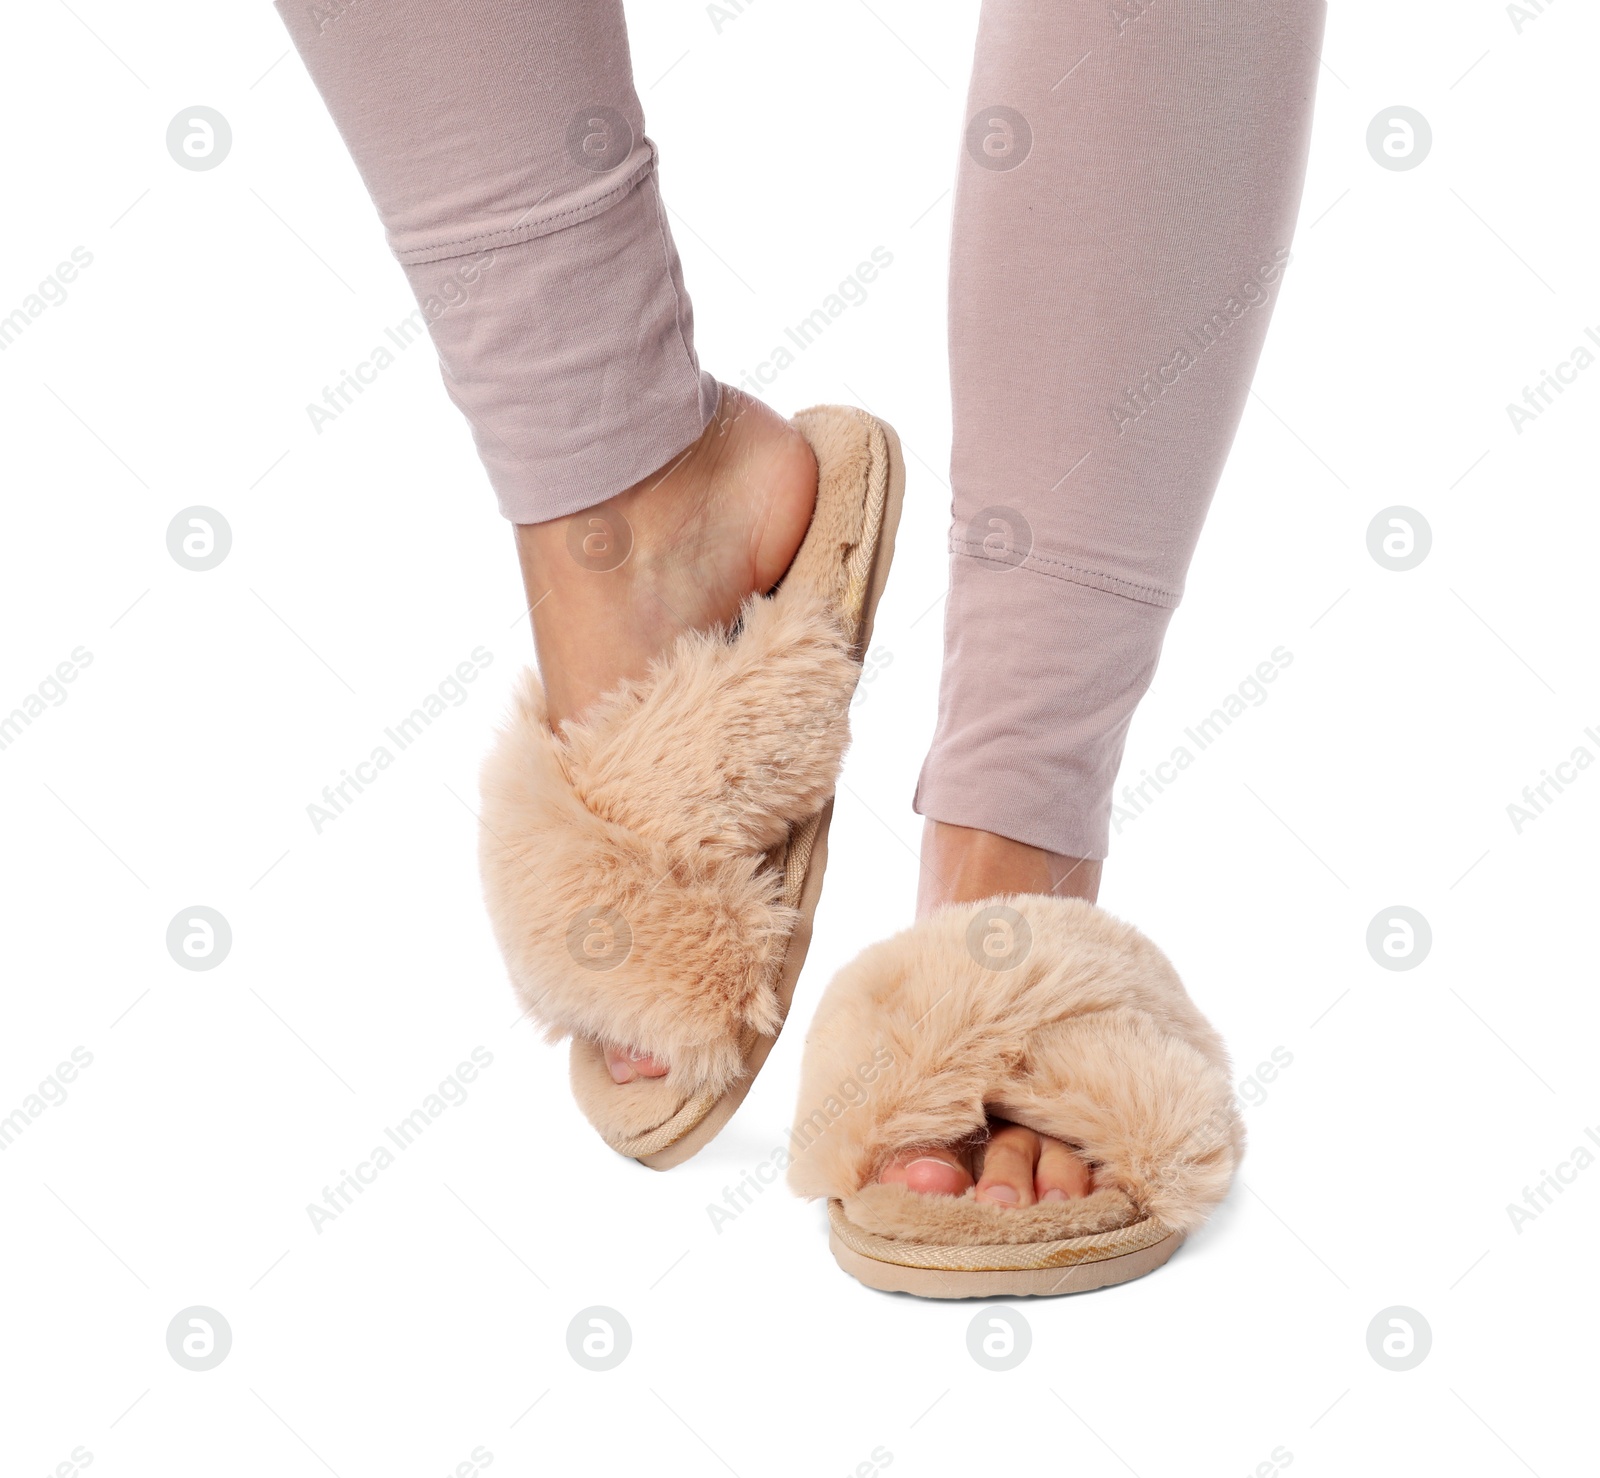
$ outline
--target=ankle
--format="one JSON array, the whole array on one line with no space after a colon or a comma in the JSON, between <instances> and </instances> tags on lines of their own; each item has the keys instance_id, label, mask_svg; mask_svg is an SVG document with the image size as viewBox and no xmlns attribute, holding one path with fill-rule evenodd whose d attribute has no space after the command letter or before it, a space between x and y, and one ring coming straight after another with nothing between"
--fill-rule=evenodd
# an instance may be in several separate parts
<instances>
[{"instance_id":1,"label":"ankle","mask_svg":"<svg viewBox=\"0 0 1600 1478\"><path fill-rule=\"evenodd\" d=\"M929 819L925 822L917 913L920 917L946 904L969 903L1007 893L1034 893L1096 901L1103 867L1101 860L1079 858L1053 853L992 833Z\"/></svg>"},{"instance_id":2,"label":"ankle","mask_svg":"<svg viewBox=\"0 0 1600 1478\"><path fill-rule=\"evenodd\" d=\"M814 511L818 475L815 457L803 436L770 407L725 386L716 411L700 437L649 476L605 500L568 517L516 527L518 550L552 725L576 716L620 679L644 676L651 660L683 630L707 630L732 623L746 597L771 589L793 560Z\"/></svg>"}]
</instances>

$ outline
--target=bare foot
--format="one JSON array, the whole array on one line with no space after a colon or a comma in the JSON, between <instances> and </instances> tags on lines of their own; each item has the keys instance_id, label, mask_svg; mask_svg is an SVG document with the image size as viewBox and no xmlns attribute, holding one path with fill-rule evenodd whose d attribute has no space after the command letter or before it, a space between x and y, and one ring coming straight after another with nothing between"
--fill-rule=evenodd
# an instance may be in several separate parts
<instances>
[{"instance_id":1,"label":"bare foot","mask_svg":"<svg viewBox=\"0 0 1600 1478\"><path fill-rule=\"evenodd\" d=\"M742 392L724 385L718 410L698 440L647 479L571 517L517 527L516 536L550 722L554 728L574 719L622 680L646 675L651 661L684 632L731 624L747 597L771 590L791 564L809 525L817 496L818 465L806 439L775 411ZM616 1083L666 1075L668 1065L620 1045L606 1044L606 1063Z\"/></svg>"},{"instance_id":2,"label":"bare foot","mask_svg":"<svg viewBox=\"0 0 1600 1478\"><path fill-rule=\"evenodd\" d=\"M810 446L796 429L769 407L738 390L724 386L718 410L698 440L649 478L571 517L516 527L518 550L530 608L539 665L553 727L575 718L622 679L644 676L651 660L686 630L705 630L732 622L747 596L771 589L789 567L803 539L816 503L818 468Z\"/></svg>"},{"instance_id":3,"label":"bare foot","mask_svg":"<svg viewBox=\"0 0 1600 1478\"><path fill-rule=\"evenodd\" d=\"M910 1149L896 1156L880 1174L880 1181L927 1194L962 1195L976 1184L976 1199L989 1204L1019 1206L1086 1196L1092 1188L1092 1169L1067 1144L1018 1125L992 1121L988 1141L974 1147L941 1147ZM995 834L929 819L924 827L918 913L920 917L946 904L974 902L1007 893L1036 893L1096 900L1103 863L1055 854Z\"/></svg>"}]
</instances>

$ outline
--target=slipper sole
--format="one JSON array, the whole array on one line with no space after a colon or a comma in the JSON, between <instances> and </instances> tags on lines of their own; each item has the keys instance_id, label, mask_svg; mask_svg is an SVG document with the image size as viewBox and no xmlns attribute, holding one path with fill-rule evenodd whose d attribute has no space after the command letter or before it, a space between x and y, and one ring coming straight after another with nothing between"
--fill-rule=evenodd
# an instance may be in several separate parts
<instances>
[{"instance_id":1,"label":"slipper sole","mask_svg":"<svg viewBox=\"0 0 1600 1478\"><path fill-rule=\"evenodd\" d=\"M1185 1239L1184 1235L1145 1221L1106 1233L1044 1243L992 1245L936 1245L900 1242L864 1231L848 1220L839 1201L829 1202L830 1250L841 1268L869 1288L930 1298L987 1298L1009 1296L1056 1296L1093 1290L1137 1279L1165 1264Z\"/></svg>"}]
</instances>

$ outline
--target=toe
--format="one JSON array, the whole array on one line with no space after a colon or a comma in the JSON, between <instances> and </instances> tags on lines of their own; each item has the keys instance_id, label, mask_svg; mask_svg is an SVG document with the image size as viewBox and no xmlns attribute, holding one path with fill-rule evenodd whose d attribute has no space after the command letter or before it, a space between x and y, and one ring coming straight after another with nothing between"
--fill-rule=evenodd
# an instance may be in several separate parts
<instances>
[{"instance_id":1,"label":"toe","mask_svg":"<svg viewBox=\"0 0 1600 1478\"><path fill-rule=\"evenodd\" d=\"M1028 1206L1034 1203L1035 1172L1040 1152L1040 1136L1033 1131L1018 1125L998 1124L984 1148L982 1172L977 1184L976 1199L987 1203L1012 1206Z\"/></svg>"},{"instance_id":2,"label":"toe","mask_svg":"<svg viewBox=\"0 0 1600 1478\"><path fill-rule=\"evenodd\" d=\"M651 1078L665 1076L669 1070L668 1066L659 1062L648 1054L635 1053L622 1049L608 1046L605 1050L606 1065L614 1083L625 1084L641 1077Z\"/></svg>"},{"instance_id":3,"label":"toe","mask_svg":"<svg viewBox=\"0 0 1600 1478\"><path fill-rule=\"evenodd\" d=\"M946 1195L962 1195L973 1185L973 1178L954 1151L944 1148L906 1150L896 1156L879 1176L880 1183L904 1185L910 1190L925 1194Z\"/></svg>"},{"instance_id":4,"label":"toe","mask_svg":"<svg viewBox=\"0 0 1600 1478\"><path fill-rule=\"evenodd\" d=\"M634 1068L630 1055L618 1048L606 1047L605 1052L606 1066L614 1082L620 1085L633 1081L637 1074Z\"/></svg>"},{"instance_id":5,"label":"toe","mask_svg":"<svg viewBox=\"0 0 1600 1478\"><path fill-rule=\"evenodd\" d=\"M1089 1166L1071 1147L1059 1140L1041 1135L1040 1151L1035 1174L1035 1189L1039 1202L1066 1200L1087 1196L1092 1189L1092 1172Z\"/></svg>"}]
</instances>

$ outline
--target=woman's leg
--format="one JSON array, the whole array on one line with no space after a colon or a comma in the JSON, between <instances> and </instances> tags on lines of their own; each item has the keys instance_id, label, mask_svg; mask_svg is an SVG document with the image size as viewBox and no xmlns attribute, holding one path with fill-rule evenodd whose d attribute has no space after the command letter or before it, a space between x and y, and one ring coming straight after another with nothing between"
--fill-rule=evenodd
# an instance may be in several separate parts
<instances>
[{"instance_id":1,"label":"woman's leg","mask_svg":"<svg viewBox=\"0 0 1600 1478\"><path fill-rule=\"evenodd\" d=\"M284 20L367 185L437 346L447 390L469 421L503 513L513 522L552 723L575 717L623 678L640 676L680 632L728 623L748 595L771 588L791 562L813 513L816 461L804 437L770 409L702 372L693 348L692 315L633 85L621 0L367 0L346 4L277 0ZM665 1067L612 1053L618 1081Z\"/></svg>"},{"instance_id":2,"label":"woman's leg","mask_svg":"<svg viewBox=\"0 0 1600 1478\"><path fill-rule=\"evenodd\" d=\"M447 390L468 419L503 513L514 522L552 719L571 718L623 677L639 675L678 631L728 621L746 595L774 584L799 546L815 497L815 463L801 436L760 403L717 385L694 354L692 316L632 78L621 0L396 0L340 6L278 0L279 10L367 185L436 344Z\"/></svg>"},{"instance_id":3,"label":"woman's leg","mask_svg":"<svg viewBox=\"0 0 1600 1478\"><path fill-rule=\"evenodd\" d=\"M918 787L917 808L926 818L922 909L1017 890L1094 897L1107 848L1112 789L1130 719L1156 668L1162 640L1241 415L1286 265L1303 184L1325 0L1249 6L1216 0L984 0L958 184L952 250L950 337L954 406L952 559L939 723ZM1043 1167L1035 1137L1006 1154L1003 1185L1022 1190L1030 1157ZM921 1173L959 1190L967 1175L938 1165Z\"/></svg>"}]
</instances>

